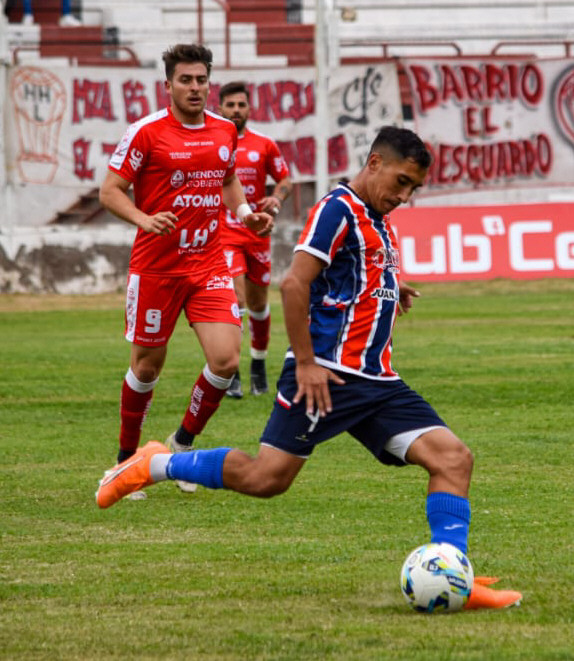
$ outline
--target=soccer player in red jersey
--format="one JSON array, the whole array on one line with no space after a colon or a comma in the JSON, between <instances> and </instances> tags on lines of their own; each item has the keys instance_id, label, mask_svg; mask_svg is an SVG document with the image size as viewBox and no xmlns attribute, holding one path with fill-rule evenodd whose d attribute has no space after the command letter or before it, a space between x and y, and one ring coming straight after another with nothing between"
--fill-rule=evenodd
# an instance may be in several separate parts
<instances>
[{"instance_id":1,"label":"soccer player in red jersey","mask_svg":"<svg viewBox=\"0 0 574 661\"><path fill-rule=\"evenodd\" d=\"M120 408L119 461L127 460L137 449L144 420L166 357L168 342L180 313L184 312L199 341L206 359L206 365L192 388L190 403L179 428L168 440L174 451L186 451L218 407L238 367L241 338L240 318L232 280L222 252L220 240L220 210L223 202L256 236L264 236L272 230L273 217L265 212L252 211L235 172L237 133L234 123L205 110L212 62L212 52L203 46L179 44L164 53L166 88L170 98L170 107L147 116L130 126L110 159L108 172L100 190L100 202L113 214L138 227L130 258L126 306L126 339L131 342L130 365L123 383ZM127 192L133 186L134 202Z\"/></svg>"},{"instance_id":2,"label":"soccer player in red jersey","mask_svg":"<svg viewBox=\"0 0 574 661\"><path fill-rule=\"evenodd\" d=\"M251 339L250 392L255 395L268 392L265 362L270 334L270 315L268 301L268 289L271 277L271 252L270 237L260 237L241 222L230 209L223 209L222 214L222 245L233 279L241 317L247 312ZM289 169L276 144L272 139L246 126L250 111L250 94L246 84L239 81L224 84L219 91L219 113L234 123L238 132L236 172L243 186L247 200L253 210L259 210L275 215L280 211L282 204L292 191ZM238 370L227 393L230 397L241 398L243 393ZM276 182L271 195L266 196L266 183L268 175Z\"/></svg>"},{"instance_id":3,"label":"soccer player in red jersey","mask_svg":"<svg viewBox=\"0 0 574 661\"><path fill-rule=\"evenodd\" d=\"M432 542L449 543L466 554L471 515L469 495L473 455L422 396L408 386L391 366L392 329L401 308L406 312L417 292L399 281L399 257L389 214L424 183L432 158L420 138L409 130L390 126L382 128L373 142L364 168L347 184L340 184L313 207L295 249L294 259L281 285L287 332L291 343L278 384L277 396L255 457L229 446L196 451L190 455L169 454L161 443L149 442L132 460L116 466L105 473L95 497L100 508L108 507L135 490L166 479L190 480L212 489L224 488L255 497L267 498L286 492L317 445L345 431L363 445L381 464L422 467L429 474L425 508ZM502 608L520 603L521 592L489 588L494 578L476 576L466 608Z\"/></svg>"}]
</instances>

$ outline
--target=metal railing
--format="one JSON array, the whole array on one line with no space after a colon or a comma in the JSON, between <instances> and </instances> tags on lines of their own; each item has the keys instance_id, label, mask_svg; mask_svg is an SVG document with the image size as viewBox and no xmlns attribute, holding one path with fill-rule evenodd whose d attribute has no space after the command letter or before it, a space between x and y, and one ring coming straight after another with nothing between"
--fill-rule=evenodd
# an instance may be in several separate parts
<instances>
[{"instance_id":1,"label":"metal railing","mask_svg":"<svg viewBox=\"0 0 574 661\"><path fill-rule=\"evenodd\" d=\"M499 55L499 50L506 47L538 46L548 47L563 46L566 57L571 57L573 54L574 41L570 40L514 40L512 41L503 41L498 43L492 48L491 53L493 55Z\"/></svg>"}]
</instances>

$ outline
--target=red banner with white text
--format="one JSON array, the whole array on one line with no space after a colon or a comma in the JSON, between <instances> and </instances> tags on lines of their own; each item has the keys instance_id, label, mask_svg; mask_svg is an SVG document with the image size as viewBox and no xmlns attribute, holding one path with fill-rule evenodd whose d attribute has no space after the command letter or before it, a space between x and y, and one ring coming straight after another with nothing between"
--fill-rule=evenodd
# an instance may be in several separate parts
<instances>
[{"instance_id":1,"label":"red banner with white text","mask_svg":"<svg viewBox=\"0 0 574 661\"><path fill-rule=\"evenodd\" d=\"M548 204L468 207L438 207L397 209L392 214L392 223L398 237L401 260L401 275L406 280L429 282L479 280L498 278L525 279L574 277L574 204Z\"/></svg>"}]
</instances>

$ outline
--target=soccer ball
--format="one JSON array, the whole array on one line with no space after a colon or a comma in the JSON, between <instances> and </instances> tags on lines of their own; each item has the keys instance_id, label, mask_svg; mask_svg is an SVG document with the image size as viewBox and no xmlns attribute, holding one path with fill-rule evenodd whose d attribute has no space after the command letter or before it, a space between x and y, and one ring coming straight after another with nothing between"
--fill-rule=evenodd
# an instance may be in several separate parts
<instances>
[{"instance_id":1,"label":"soccer ball","mask_svg":"<svg viewBox=\"0 0 574 661\"><path fill-rule=\"evenodd\" d=\"M464 553L452 545L445 543L430 543L419 547L410 553L403 565L401 572L401 590L407 602L418 612L431 613L435 611L452 613L461 610L469 598L473 583L474 574L472 566Z\"/></svg>"}]
</instances>

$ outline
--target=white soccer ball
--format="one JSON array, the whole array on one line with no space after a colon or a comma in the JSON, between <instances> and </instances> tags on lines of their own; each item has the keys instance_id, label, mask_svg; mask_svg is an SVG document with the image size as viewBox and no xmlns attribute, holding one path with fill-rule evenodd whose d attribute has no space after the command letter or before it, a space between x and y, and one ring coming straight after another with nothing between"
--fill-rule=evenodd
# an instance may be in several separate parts
<instances>
[{"instance_id":1,"label":"white soccer ball","mask_svg":"<svg viewBox=\"0 0 574 661\"><path fill-rule=\"evenodd\" d=\"M407 602L418 612L431 613L436 611L452 613L461 610L469 598L473 583L474 575L472 566L465 554L454 546L446 543L430 543L419 547L410 553L403 565L400 579L402 592Z\"/></svg>"}]
</instances>

